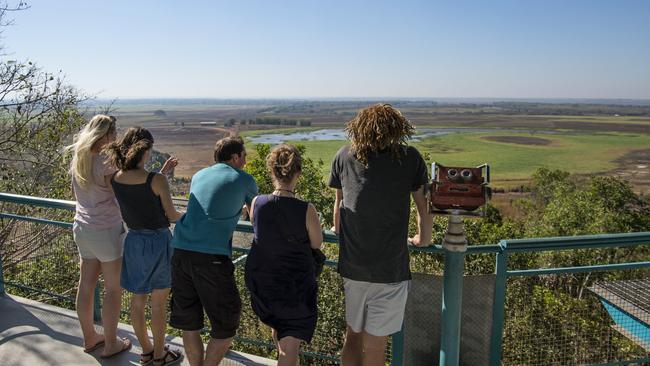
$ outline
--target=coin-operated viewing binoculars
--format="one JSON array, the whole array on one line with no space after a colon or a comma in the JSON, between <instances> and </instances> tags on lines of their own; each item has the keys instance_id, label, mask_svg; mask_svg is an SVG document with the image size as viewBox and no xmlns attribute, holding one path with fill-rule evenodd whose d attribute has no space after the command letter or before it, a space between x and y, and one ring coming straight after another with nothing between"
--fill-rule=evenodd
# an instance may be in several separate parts
<instances>
[{"instance_id":1,"label":"coin-operated viewing binoculars","mask_svg":"<svg viewBox=\"0 0 650 366\"><path fill-rule=\"evenodd\" d=\"M459 360L463 275L467 241L463 227L462 216L485 216L487 202L491 199L490 176L490 169L488 164L484 164L477 167L446 167L440 164L432 163L432 180L427 194L430 212L449 216L448 228L442 245L445 257L441 319L441 334L447 335L441 339L439 365L443 366L458 365Z\"/></svg>"},{"instance_id":2,"label":"coin-operated viewing binoculars","mask_svg":"<svg viewBox=\"0 0 650 366\"><path fill-rule=\"evenodd\" d=\"M428 190L429 198L429 212L448 215L477 216L485 216L485 206L491 197L490 178L490 168L488 164L484 164L477 167L446 167L434 162L432 165L432 180ZM483 208L480 212L476 212L479 208Z\"/></svg>"},{"instance_id":3,"label":"coin-operated viewing binoculars","mask_svg":"<svg viewBox=\"0 0 650 366\"><path fill-rule=\"evenodd\" d=\"M484 216L486 204L491 199L490 176L490 168L487 163L476 167L447 167L434 162L432 166L432 180L429 186L428 193L429 212L450 216L447 232L442 247L450 251L461 252L466 251L467 241L464 233L461 216Z\"/></svg>"}]
</instances>

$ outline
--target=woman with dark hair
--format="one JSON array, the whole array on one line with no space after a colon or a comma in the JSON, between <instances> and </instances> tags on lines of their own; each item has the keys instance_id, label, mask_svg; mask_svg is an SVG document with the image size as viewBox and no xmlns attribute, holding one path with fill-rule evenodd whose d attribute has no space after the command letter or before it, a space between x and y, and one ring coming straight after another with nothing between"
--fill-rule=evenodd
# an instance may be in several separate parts
<instances>
[{"instance_id":1,"label":"woman with dark hair","mask_svg":"<svg viewBox=\"0 0 650 366\"><path fill-rule=\"evenodd\" d=\"M267 156L267 166L272 176L275 189L272 194L258 196L253 199L250 215L254 228L254 241L246 263L245 274L246 285L251 294L252 308L261 320L272 328L273 336L278 348L278 366L298 365L298 353L301 340L310 343L317 321L317 290L316 275L312 249L320 248L323 238L317 211L312 204L296 198L294 191L301 173L301 157L296 147L289 145L279 145Z\"/></svg>"},{"instance_id":2,"label":"woman with dark hair","mask_svg":"<svg viewBox=\"0 0 650 366\"><path fill-rule=\"evenodd\" d=\"M119 170L111 178L112 187L120 207L121 214L128 228L125 240L120 286L133 294L131 305L131 317L134 330L142 348L140 365L152 364L156 366L176 364L182 360L182 352L168 348L164 345L167 302L171 286L171 277L170 264L172 253L171 243L170 221L175 222L182 215L174 208L167 180L164 175L146 171L144 167L150 157L154 141L153 137L148 130L138 127L133 127L126 132L122 139L109 145L105 150L113 163ZM148 294L151 294L151 313L153 345L149 339L145 317L145 309ZM175 158L171 158L165 165L167 171L170 164L176 166Z\"/></svg>"}]
</instances>

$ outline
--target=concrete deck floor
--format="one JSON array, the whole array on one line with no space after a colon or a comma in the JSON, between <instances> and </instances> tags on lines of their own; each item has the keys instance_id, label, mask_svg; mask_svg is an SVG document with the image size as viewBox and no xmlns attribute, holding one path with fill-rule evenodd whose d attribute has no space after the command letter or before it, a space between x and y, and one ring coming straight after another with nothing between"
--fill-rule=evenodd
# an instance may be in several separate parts
<instances>
[{"instance_id":1,"label":"concrete deck floor","mask_svg":"<svg viewBox=\"0 0 650 366\"><path fill-rule=\"evenodd\" d=\"M131 325L119 324L118 336L131 338L134 346L129 353L125 352L113 358L105 360L99 358L101 348L89 354L83 352L81 332L75 312L19 297L6 295L0 298L0 366L6 366L75 365L139 365L139 355L141 351ZM276 365L276 361L242 353L231 351L221 365L226 366L257 366ZM182 349L182 339L169 337L167 342L174 347ZM186 359L181 365L189 365Z\"/></svg>"}]
</instances>

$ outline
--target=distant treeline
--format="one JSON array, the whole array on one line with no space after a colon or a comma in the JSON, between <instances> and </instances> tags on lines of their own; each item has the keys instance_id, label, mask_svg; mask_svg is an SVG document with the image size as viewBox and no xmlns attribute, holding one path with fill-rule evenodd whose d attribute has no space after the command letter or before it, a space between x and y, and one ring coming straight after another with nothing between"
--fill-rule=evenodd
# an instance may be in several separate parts
<instances>
[{"instance_id":1,"label":"distant treeline","mask_svg":"<svg viewBox=\"0 0 650 366\"><path fill-rule=\"evenodd\" d=\"M500 108L499 113L506 114L510 113L517 114L529 114L536 115L540 114L551 115L609 115L632 116L650 116L650 106L597 104L558 104L536 103L512 102L496 102L492 105Z\"/></svg>"},{"instance_id":2,"label":"distant treeline","mask_svg":"<svg viewBox=\"0 0 650 366\"><path fill-rule=\"evenodd\" d=\"M517 114L530 115L558 115L581 116L597 115L610 116L650 116L650 105L643 101L633 104L621 100L620 104L613 101L609 104L603 103L592 103L588 101L578 103L509 101L492 101L483 103L465 102L407 101L394 101L386 100L391 104L410 114L445 115L468 114L492 114L513 115ZM260 109L256 113L271 115L312 115L353 116L360 109L375 103L374 101L329 101L325 102L311 101L298 101L292 104L279 104Z\"/></svg>"},{"instance_id":3,"label":"distant treeline","mask_svg":"<svg viewBox=\"0 0 650 366\"><path fill-rule=\"evenodd\" d=\"M235 118L231 118L224 123L224 127L232 127L238 123L241 125L261 125L284 126L289 126L306 127L311 126L311 120L299 119L270 118L240 119L238 122Z\"/></svg>"}]
</instances>

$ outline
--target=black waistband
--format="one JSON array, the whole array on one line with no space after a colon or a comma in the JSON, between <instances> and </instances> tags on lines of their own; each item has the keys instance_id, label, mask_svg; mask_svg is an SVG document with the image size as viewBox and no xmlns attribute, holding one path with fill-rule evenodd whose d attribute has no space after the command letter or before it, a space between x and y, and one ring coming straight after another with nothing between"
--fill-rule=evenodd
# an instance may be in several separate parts
<instances>
[{"instance_id":1,"label":"black waistband","mask_svg":"<svg viewBox=\"0 0 650 366\"><path fill-rule=\"evenodd\" d=\"M216 254L212 254L186 250L178 248L174 248L174 255L191 259L201 259L205 260L207 259L224 261L225 260L229 261L232 259L225 255Z\"/></svg>"}]
</instances>

